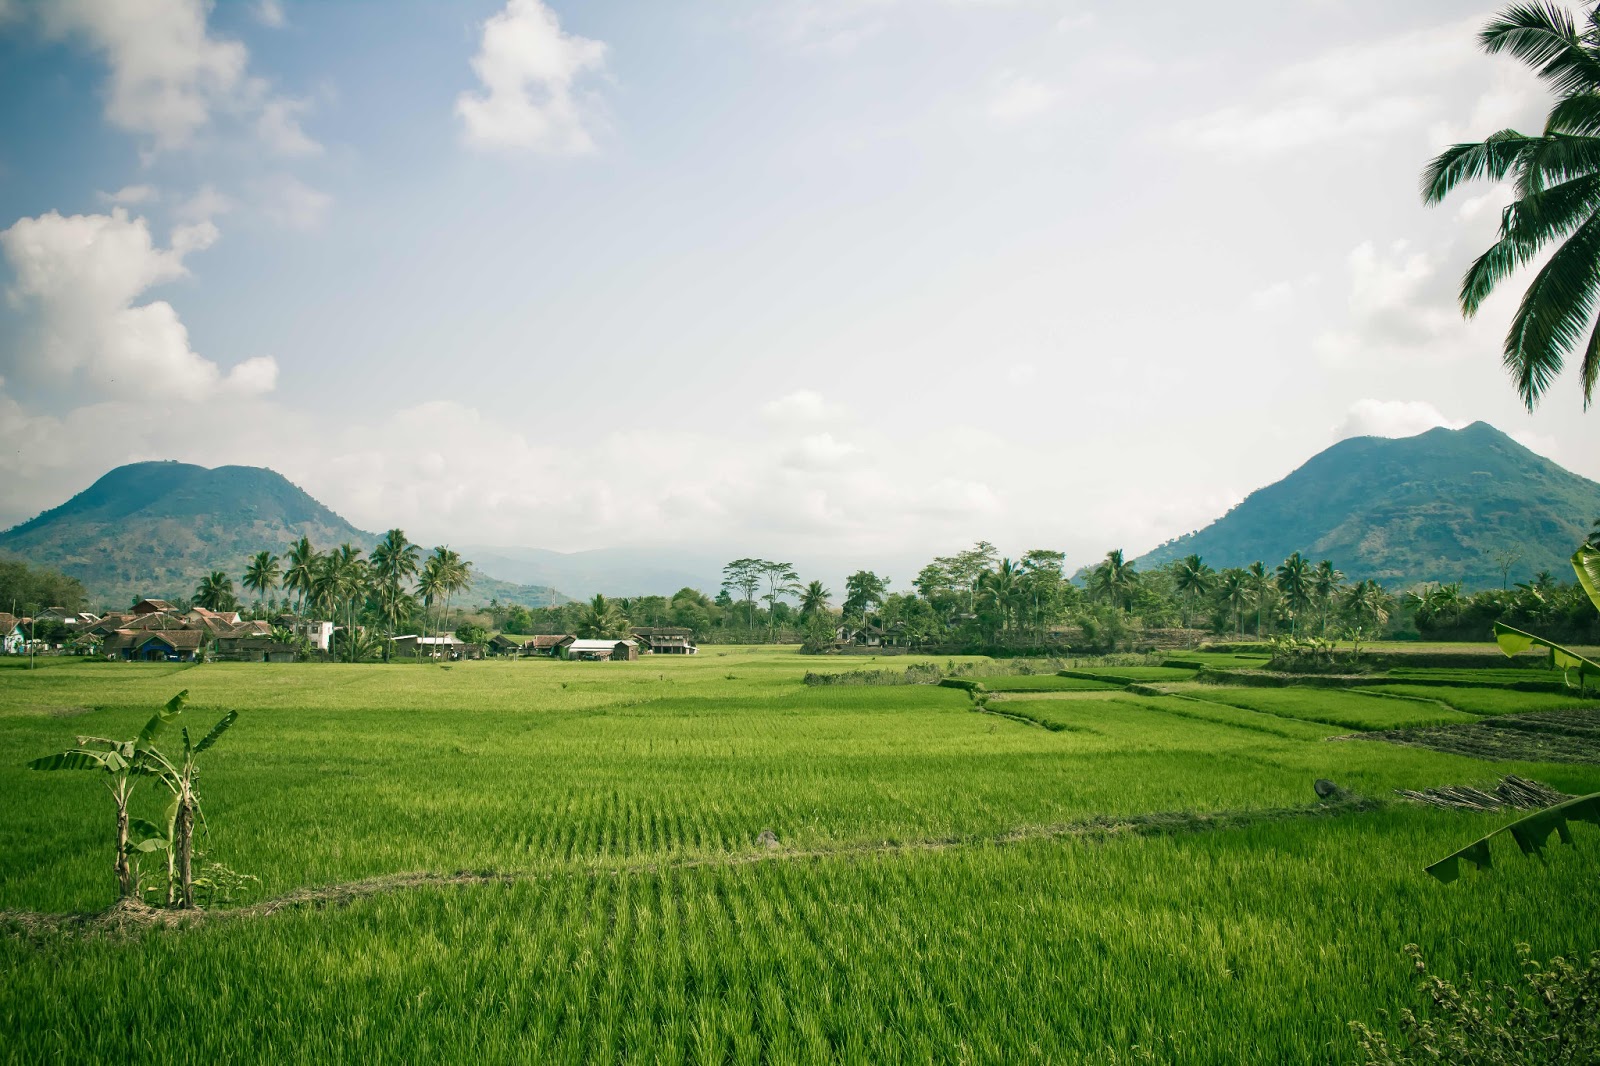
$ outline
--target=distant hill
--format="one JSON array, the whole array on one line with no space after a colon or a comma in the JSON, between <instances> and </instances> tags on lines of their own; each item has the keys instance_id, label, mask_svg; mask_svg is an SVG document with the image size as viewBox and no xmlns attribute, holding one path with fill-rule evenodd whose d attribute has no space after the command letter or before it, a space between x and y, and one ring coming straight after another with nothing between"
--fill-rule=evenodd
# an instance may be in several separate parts
<instances>
[{"instance_id":1,"label":"distant hill","mask_svg":"<svg viewBox=\"0 0 1600 1066\"><path fill-rule=\"evenodd\" d=\"M68 501L0 534L0 550L35 564L52 567L82 581L95 605L121 607L140 596L171 598L190 596L201 577L213 570L224 570L238 583L249 558L264 548L280 554L303 534L322 550L347 541L368 550L378 537L358 529L273 470L229 465L212 469L171 461L133 463L114 469ZM553 588L515 584L480 574L468 596L468 602L500 601L536 607L566 600Z\"/></svg>"},{"instance_id":2,"label":"distant hill","mask_svg":"<svg viewBox=\"0 0 1600 1066\"><path fill-rule=\"evenodd\" d=\"M542 549L471 545L460 550L480 566L510 580L557 587L576 598L587 599L597 593L615 597L650 595L670 596L684 586L714 592L721 585L723 560L686 554L680 551L645 548L611 548L565 553Z\"/></svg>"},{"instance_id":3,"label":"distant hill","mask_svg":"<svg viewBox=\"0 0 1600 1066\"><path fill-rule=\"evenodd\" d=\"M1543 569L1570 580L1568 558L1600 515L1600 486L1532 452L1485 422L1455 430L1437 428L1407 439L1360 437L1345 440L1318 454L1282 480L1255 492L1211 525L1163 545L1136 561L1144 569L1195 553L1214 567L1243 566L1259 559L1273 566L1298 549L1314 562L1330 558L1351 580L1374 578L1390 585L1459 581L1471 588L1498 587L1503 579L1496 557L1504 551L1521 552L1510 579L1520 581Z\"/></svg>"}]
</instances>

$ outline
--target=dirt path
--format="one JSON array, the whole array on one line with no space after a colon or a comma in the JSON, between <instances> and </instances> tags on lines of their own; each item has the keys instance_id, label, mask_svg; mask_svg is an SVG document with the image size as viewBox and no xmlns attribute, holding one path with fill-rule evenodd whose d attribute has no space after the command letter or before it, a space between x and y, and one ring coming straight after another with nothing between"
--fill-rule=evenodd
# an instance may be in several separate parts
<instances>
[{"instance_id":1,"label":"dirt path","mask_svg":"<svg viewBox=\"0 0 1600 1066\"><path fill-rule=\"evenodd\" d=\"M1300 807L1196 812L1157 812L1127 817L1105 816L1065 823L1021 826L1001 833L895 842L872 842L808 849L775 846L681 860L646 859L601 865L577 864L566 868L538 871L459 871L454 873L408 872L294 891L249 906L220 910L169 911L127 900L99 913L53 913L0 909L0 935L40 941L53 935L93 935L134 936L153 928L188 929L217 922L267 917L283 911L344 906L367 897L413 889L527 882L578 876L612 877L708 867L940 851L966 847L1008 845L1028 841L1132 835L1168 835L1240 828L1270 822L1360 814L1385 806L1376 800L1355 798Z\"/></svg>"}]
</instances>

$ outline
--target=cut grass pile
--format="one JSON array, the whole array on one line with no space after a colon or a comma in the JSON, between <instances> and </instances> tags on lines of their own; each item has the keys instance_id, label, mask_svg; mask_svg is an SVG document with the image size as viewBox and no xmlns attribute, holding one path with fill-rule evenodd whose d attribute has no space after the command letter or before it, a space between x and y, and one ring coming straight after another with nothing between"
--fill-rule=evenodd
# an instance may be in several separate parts
<instances>
[{"instance_id":1,"label":"cut grass pile","mask_svg":"<svg viewBox=\"0 0 1600 1066\"><path fill-rule=\"evenodd\" d=\"M1194 832L1195 817L1172 817L1172 835L1077 835L1076 825L1162 814L1311 810L1318 776L1365 796L1523 774L1573 794L1600 790L1600 765L1496 762L1406 745L1327 743L1358 711L1438 718L1443 706L1329 690L1200 689L1203 700L1121 693L1106 676L1000 675L982 682L1019 685L976 714L966 692L929 685L803 685L820 660L782 649L707 649L699 657L623 663L496 662L430 666L56 664L0 676L0 909L85 913L110 903L109 801L91 774L31 774L22 765L82 734L127 735L179 688L188 688L197 720L237 707L240 721L206 760L199 785L210 815L205 857L262 879L250 901L371 878L417 873L416 886L333 905L118 937L0 931L0 1060L237 1061L1130 1061L1135 1043L1163 1062L1344 1062L1355 1055L1346 1022L1411 1002L1403 944L1418 942L1441 972L1512 976L1518 939L1544 957L1600 947L1583 888L1600 876L1600 840L1554 855L1549 869L1516 861L1442 887L1420 869L1498 822L1443 811L1367 810ZM1107 666L1103 674L1178 681L1193 671ZM462 869L505 876L467 887L437 884ZM134 813L151 815L160 799L145 785ZM875 664L903 671L909 656Z\"/></svg>"}]
</instances>

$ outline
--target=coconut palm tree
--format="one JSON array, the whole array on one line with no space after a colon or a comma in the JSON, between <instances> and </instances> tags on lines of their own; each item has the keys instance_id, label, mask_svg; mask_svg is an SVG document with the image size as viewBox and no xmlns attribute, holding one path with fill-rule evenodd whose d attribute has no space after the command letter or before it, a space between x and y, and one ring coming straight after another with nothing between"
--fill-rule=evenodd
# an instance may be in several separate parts
<instances>
[{"instance_id":1,"label":"coconut palm tree","mask_svg":"<svg viewBox=\"0 0 1600 1066\"><path fill-rule=\"evenodd\" d=\"M242 580L243 585L254 592L259 601L273 588L277 586L281 572L281 567L278 557L265 550L255 554L248 566Z\"/></svg>"},{"instance_id":2,"label":"coconut palm tree","mask_svg":"<svg viewBox=\"0 0 1600 1066\"><path fill-rule=\"evenodd\" d=\"M1252 601L1256 609L1256 637L1261 636L1264 607L1270 597L1273 587L1272 576L1259 559L1247 568L1247 581L1252 594Z\"/></svg>"},{"instance_id":3,"label":"coconut palm tree","mask_svg":"<svg viewBox=\"0 0 1600 1066\"><path fill-rule=\"evenodd\" d=\"M1132 562L1125 560L1123 549L1109 551L1103 561L1096 566L1090 577L1089 583L1090 591L1098 598L1106 600L1114 606L1127 607L1138 578L1138 574Z\"/></svg>"},{"instance_id":4,"label":"coconut palm tree","mask_svg":"<svg viewBox=\"0 0 1600 1066\"><path fill-rule=\"evenodd\" d=\"M1290 616L1292 635L1298 635L1298 622L1301 615L1313 603L1313 569L1297 550L1276 568L1276 584Z\"/></svg>"},{"instance_id":5,"label":"coconut palm tree","mask_svg":"<svg viewBox=\"0 0 1600 1066\"><path fill-rule=\"evenodd\" d=\"M314 548L307 537L303 536L291 545L286 556L287 567L282 578L283 588L297 594L296 616L302 615L307 601L311 598L313 584L320 555Z\"/></svg>"},{"instance_id":6,"label":"coconut palm tree","mask_svg":"<svg viewBox=\"0 0 1600 1066\"><path fill-rule=\"evenodd\" d=\"M417 594L421 597L424 608L424 628L428 631L428 635L433 635L432 612L436 603L441 603L445 595L447 582L446 563L442 548L436 548L422 565L417 582Z\"/></svg>"},{"instance_id":7,"label":"coconut palm tree","mask_svg":"<svg viewBox=\"0 0 1600 1066\"><path fill-rule=\"evenodd\" d=\"M800 591L800 613L802 618L807 618L827 611L830 605L831 591L826 588L820 580L813 580Z\"/></svg>"},{"instance_id":8,"label":"coconut palm tree","mask_svg":"<svg viewBox=\"0 0 1600 1066\"><path fill-rule=\"evenodd\" d=\"M420 547L409 541L402 529L394 528L386 532L370 553L369 564L374 580L374 594L387 636L392 644L396 629L402 620L411 613L415 600L405 592L405 585L417 575L420 565Z\"/></svg>"},{"instance_id":9,"label":"coconut palm tree","mask_svg":"<svg viewBox=\"0 0 1600 1066\"><path fill-rule=\"evenodd\" d=\"M1182 619L1184 629L1189 627L1189 613L1195 601L1208 593L1215 583L1215 571L1197 554L1191 554L1174 565L1173 572L1174 586L1184 600Z\"/></svg>"},{"instance_id":10,"label":"coconut palm tree","mask_svg":"<svg viewBox=\"0 0 1600 1066\"><path fill-rule=\"evenodd\" d=\"M1323 560L1313 571L1311 585L1313 597L1319 617L1319 628L1321 635L1326 635L1328 616L1335 597L1344 579L1344 574L1333 566L1331 560Z\"/></svg>"},{"instance_id":11,"label":"coconut palm tree","mask_svg":"<svg viewBox=\"0 0 1600 1066\"><path fill-rule=\"evenodd\" d=\"M195 597L195 605L214 611L232 610L237 603L231 578L223 571L214 571L203 579L197 587Z\"/></svg>"},{"instance_id":12,"label":"coconut palm tree","mask_svg":"<svg viewBox=\"0 0 1600 1066\"><path fill-rule=\"evenodd\" d=\"M1498 240L1471 265L1461 284L1459 300L1464 315L1472 317L1501 281L1550 252L1526 290L1503 345L1503 361L1525 405L1532 411L1571 355L1581 351L1580 376L1586 409L1600 374L1600 330L1592 322L1600 285L1600 5L1594 5L1579 27L1568 10L1558 4L1530 2L1508 7L1488 23L1479 35L1479 46L1489 54L1507 53L1530 65L1558 97L1540 134L1529 135L1505 128L1480 142L1455 144L1435 157L1423 172L1423 201L1436 205L1463 183L1477 180L1512 181L1517 199L1502 212Z\"/></svg>"},{"instance_id":13,"label":"coconut palm tree","mask_svg":"<svg viewBox=\"0 0 1600 1066\"><path fill-rule=\"evenodd\" d=\"M1220 573L1217 583L1217 592L1220 603L1234 614L1236 625L1236 636L1242 635L1242 612L1251 602L1251 579L1247 571L1237 568L1228 568Z\"/></svg>"},{"instance_id":14,"label":"coconut palm tree","mask_svg":"<svg viewBox=\"0 0 1600 1066\"><path fill-rule=\"evenodd\" d=\"M621 636L626 632L628 620L613 602L609 601L602 594L596 594L592 601L586 606L576 628L576 635L586 639L595 639Z\"/></svg>"}]
</instances>

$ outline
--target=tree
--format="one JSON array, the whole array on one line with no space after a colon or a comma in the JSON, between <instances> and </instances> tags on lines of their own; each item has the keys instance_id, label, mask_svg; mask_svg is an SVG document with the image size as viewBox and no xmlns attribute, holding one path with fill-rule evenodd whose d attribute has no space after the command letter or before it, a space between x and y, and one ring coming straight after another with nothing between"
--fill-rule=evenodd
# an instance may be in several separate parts
<instances>
[{"instance_id":1,"label":"tree","mask_svg":"<svg viewBox=\"0 0 1600 1066\"><path fill-rule=\"evenodd\" d=\"M152 745L146 745L144 766L161 780L173 794L173 802L167 812L168 904L190 909L194 905L192 864L194 827L198 818L203 818L195 785L198 756L210 748L238 718L238 712L229 710L199 742L192 742L187 727L181 728L182 754L177 759L170 758ZM178 718L183 712L183 695L168 703L169 721Z\"/></svg>"},{"instance_id":2,"label":"tree","mask_svg":"<svg viewBox=\"0 0 1600 1066\"><path fill-rule=\"evenodd\" d=\"M406 584L417 576L420 568L420 547L409 540L403 530L392 528L386 532L370 553L369 564L374 580L374 592L379 614L391 645L400 622L415 610L415 600L405 591ZM386 659L390 651L386 646L385 653Z\"/></svg>"},{"instance_id":3,"label":"tree","mask_svg":"<svg viewBox=\"0 0 1600 1066\"><path fill-rule=\"evenodd\" d=\"M1138 579L1136 568L1132 562L1125 560L1123 549L1109 551L1103 561L1092 571L1089 581L1090 591L1095 597L1117 607L1126 609Z\"/></svg>"},{"instance_id":4,"label":"tree","mask_svg":"<svg viewBox=\"0 0 1600 1066\"><path fill-rule=\"evenodd\" d=\"M626 634L628 621L615 604L601 594L596 594L587 606L575 629L577 636L587 639L619 638Z\"/></svg>"},{"instance_id":5,"label":"tree","mask_svg":"<svg viewBox=\"0 0 1600 1066\"><path fill-rule=\"evenodd\" d=\"M1183 598L1185 607L1182 619L1184 628L1189 628L1189 613L1196 601L1208 594L1215 582L1215 571L1197 554L1191 554L1174 565L1173 574L1174 586Z\"/></svg>"},{"instance_id":6,"label":"tree","mask_svg":"<svg viewBox=\"0 0 1600 1066\"><path fill-rule=\"evenodd\" d=\"M1262 562L1258 560L1247 568L1247 580L1252 596L1252 602L1256 609L1257 616L1255 633L1258 639L1261 635L1264 608L1270 597L1273 586L1272 576L1267 570Z\"/></svg>"},{"instance_id":7,"label":"tree","mask_svg":"<svg viewBox=\"0 0 1600 1066\"><path fill-rule=\"evenodd\" d=\"M306 602L311 597L317 568L320 556L307 537L303 536L291 546L286 557L288 565L283 576L282 583L284 588L297 594L296 616L303 615Z\"/></svg>"},{"instance_id":8,"label":"tree","mask_svg":"<svg viewBox=\"0 0 1600 1066\"><path fill-rule=\"evenodd\" d=\"M1232 612L1235 620L1235 636L1242 635L1242 615L1244 610L1251 602L1251 580L1247 571L1237 568L1228 568L1220 573L1217 583L1217 593L1219 602L1224 609Z\"/></svg>"},{"instance_id":9,"label":"tree","mask_svg":"<svg viewBox=\"0 0 1600 1066\"><path fill-rule=\"evenodd\" d=\"M264 550L257 553L248 565L242 581L244 587L253 591L259 599L264 598L269 591L277 586L281 572L281 568L278 557Z\"/></svg>"},{"instance_id":10,"label":"tree","mask_svg":"<svg viewBox=\"0 0 1600 1066\"><path fill-rule=\"evenodd\" d=\"M479 646L486 645L490 638L490 633L484 626L474 623L468 622L462 624L455 632L456 639L466 644Z\"/></svg>"},{"instance_id":11,"label":"tree","mask_svg":"<svg viewBox=\"0 0 1600 1066\"><path fill-rule=\"evenodd\" d=\"M740 601L747 604L747 619L750 629L754 628L755 595L762 582L768 562L754 558L736 559L723 567L722 591L737 590L741 595Z\"/></svg>"},{"instance_id":12,"label":"tree","mask_svg":"<svg viewBox=\"0 0 1600 1066\"><path fill-rule=\"evenodd\" d=\"M1276 585L1290 616L1292 635L1298 635L1298 621L1303 612L1309 608L1313 601L1313 569L1297 550L1276 568Z\"/></svg>"},{"instance_id":13,"label":"tree","mask_svg":"<svg viewBox=\"0 0 1600 1066\"><path fill-rule=\"evenodd\" d=\"M809 619L817 615L825 615L829 608L832 593L823 584L820 580L813 580L800 591L800 614L803 619Z\"/></svg>"},{"instance_id":14,"label":"tree","mask_svg":"<svg viewBox=\"0 0 1600 1066\"><path fill-rule=\"evenodd\" d=\"M214 571L197 586L195 597L195 605L214 611L224 611L234 609L237 603L231 578L223 571Z\"/></svg>"},{"instance_id":15,"label":"tree","mask_svg":"<svg viewBox=\"0 0 1600 1066\"><path fill-rule=\"evenodd\" d=\"M115 804L114 869L118 884L119 898L132 898L137 890L131 866L129 800L138 777L149 776L148 753L154 739L181 710L188 694L185 689L174 697L147 722L136 738L122 741L86 736L76 737L76 746L59 753L31 761L27 766L34 771L96 770L106 774L106 784ZM136 848L147 853L160 847L148 842L159 838L159 832L149 823L140 821L138 825L146 839Z\"/></svg>"},{"instance_id":16,"label":"tree","mask_svg":"<svg viewBox=\"0 0 1600 1066\"><path fill-rule=\"evenodd\" d=\"M1472 318L1500 282L1553 249L1527 288L1503 344L1503 362L1528 410L1534 409L1571 354L1583 346L1579 373L1586 410L1600 374L1600 328L1590 328L1600 284L1600 65L1600 3L1591 8L1581 33L1569 12L1558 4L1530 2L1508 7L1488 23L1479 35L1479 46L1489 54L1507 53L1529 64L1558 96L1539 136L1503 129L1481 142L1455 144L1434 158L1423 173L1423 202L1436 205L1466 181L1513 181L1517 198L1502 212L1497 241L1472 264L1462 281L1458 300L1464 315Z\"/></svg>"},{"instance_id":17,"label":"tree","mask_svg":"<svg viewBox=\"0 0 1600 1066\"><path fill-rule=\"evenodd\" d=\"M769 624L774 635L776 630L776 610L778 602L785 596L797 594L801 591L797 572L791 564L767 561L761 564L760 574L767 585L767 591L763 598L767 605L769 613Z\"/></svg>"},{"instance_id":18,"label":"tree","mask_svg":"<svg viewBox=\"0 0 1600 1066\"><path fill-rule=\"evenodd\" d=\"M846 581L846 598L842 606L842 613L848 619L864 620L867 611L872 607L882 604L887 591L889 580L865 569L849 576Z\"/></svg>"}]
</instances>

